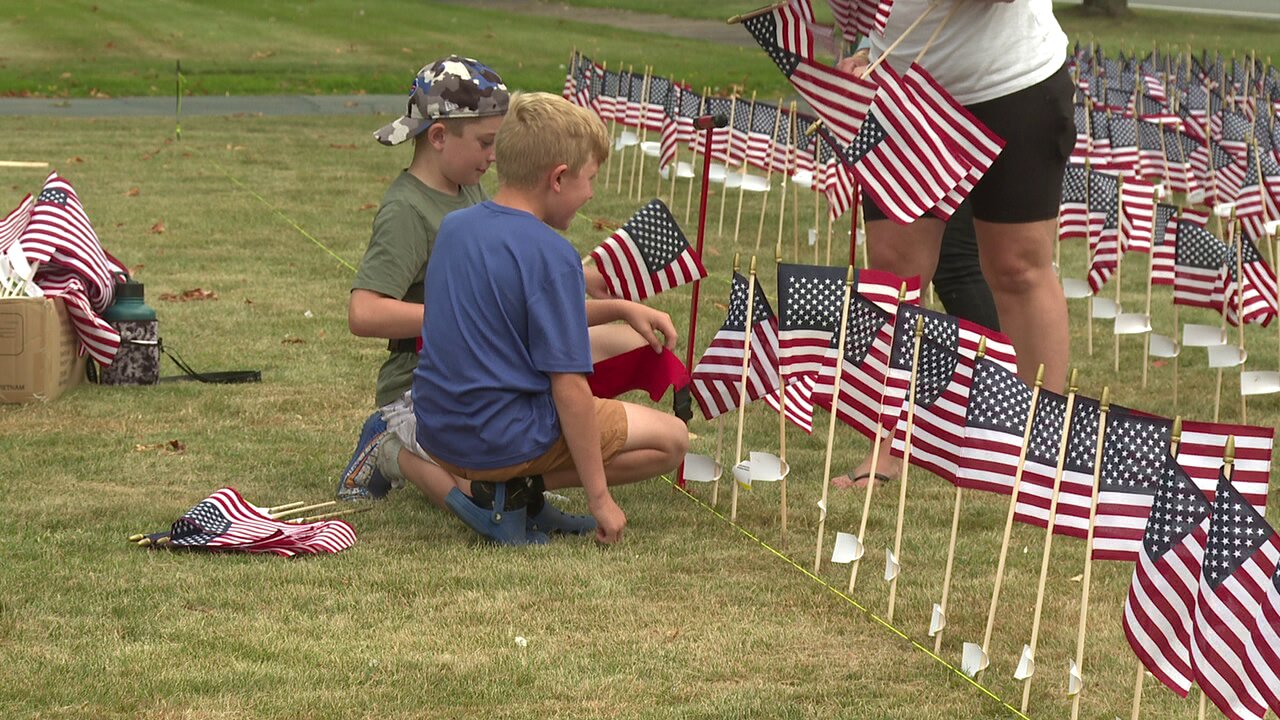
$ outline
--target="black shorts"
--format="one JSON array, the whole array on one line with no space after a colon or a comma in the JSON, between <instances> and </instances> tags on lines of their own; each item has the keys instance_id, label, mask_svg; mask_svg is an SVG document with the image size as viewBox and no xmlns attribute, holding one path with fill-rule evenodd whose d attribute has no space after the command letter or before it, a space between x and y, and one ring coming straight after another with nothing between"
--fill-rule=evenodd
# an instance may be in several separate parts
<instances>
[{"instance_id":1,"label":"black shorts","mask_svg":"<svg viewBox=\"0 0 1280 720\"><path fill-rule=\"evenodd\" d=\"M1072 102L1075 89L1065 66L1050 77L1030 87L996 99L967 106L969 111L1006 142L1003 150L970 194L975 219L996 223L1025 223L1053 219L1058 216L1064 170L1075 141L1075 133ZM888 216L866 195L863 210L865 220L883 220Z\"/></svg>"}]
</instances>

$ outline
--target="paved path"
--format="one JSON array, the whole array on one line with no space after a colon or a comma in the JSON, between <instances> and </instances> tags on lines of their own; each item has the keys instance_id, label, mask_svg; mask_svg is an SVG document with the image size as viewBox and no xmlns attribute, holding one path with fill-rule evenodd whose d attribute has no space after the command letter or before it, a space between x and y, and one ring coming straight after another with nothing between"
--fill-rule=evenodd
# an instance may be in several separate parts
<instances>
[{"instance_id":1,"label":"paved path","mask_svg":"<svg viewBox=\"0 0 1280 720\"><path fill-rule=\"evenodd\" d=\"M1280 20L1280 1L1274 0L1130 0L1130 7L1135 8L1246 17L1265 19ZM1056 0L1054 1L1080 5L1083 0Z\"/></svg>"}]
</instances>

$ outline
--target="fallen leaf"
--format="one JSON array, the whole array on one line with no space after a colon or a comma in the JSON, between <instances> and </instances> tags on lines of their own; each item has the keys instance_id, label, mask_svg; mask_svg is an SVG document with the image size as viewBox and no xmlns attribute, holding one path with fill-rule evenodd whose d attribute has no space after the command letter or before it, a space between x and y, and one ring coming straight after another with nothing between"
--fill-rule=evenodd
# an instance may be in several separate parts
<instances>
[{"instance_id":1,"label":"fallen leaf","mask_svg":"<svg viewBox=\"0 0 1280 720\"><path fill-rule=\"evenodd\" d=\"M1083 579L1083 574L1079 574L1079 575L1074 576L1069 580L1072 582L1081 582Z\"/></svg>"},{"instance_id":2,"label":"fallen leaf","mask_svg":"<svg viewBox=\"0 0 1280 720\"><path fill-rule=\"evenodd\" d=\"M370 202L361 205L358 209L358 211L363 211L372 209L378 206L374 203Z\"/></svg>"},{"instance_id":3,"label":"fallen leaf","mask_svg":"<svg viewBox=\"0 0 1280 720\"><path fill-rule=\"evenodd\" d=\"M180 294L168 293L163 293L158 297L163 301L176 301L181 302L211 300L218 300L217 292L205 290L201 288L195 288L181 292Z\"/></svg>"},{"instance_id":4,"label":"fallen leaf","mask_svg":"<svg viewBox=\"0 0 1280 720\"><path fill-rule=\"evenodd\" d=\"M722 303L716 302L712 304L719 309L723 310L728 311L728 305Z\"/></svg>"},{"instance_id":5,"label":"fallen leaf","mask_svg":"<svg viewBox=\"0 0 1280 720\"><path fill-rule=\"evenodd\" d=\"M592 223L595 230L600 231L610 231L615 230L618 226L616 222L605 218L595 218Z\"/></svg>"},{"instance_id":6,"label":"fallen leaf","mask_svg":"<svg viewBox=\"0 0 1280 720\"><path fill-rule=\"evenodd\" d=\"M401 48L401 52L405 54L413 54L413 50L409 48Z\"/></svg>"},{"instance_id":7,"label":"fallen leaf","mask_svg":"<svg viewBox=\"0 0 1280 720\"><path fill-rule=\"evenodd\" d=\"M68 158L67 163L74 164L84 164L84 159L78 156L74 156L76 157Z\"/></svg>"},{"instance_id":8,"label":"fallen leaf","mask_svg":"<svg viewBox=\"0 0 1280 720\"><path fill-rule=\"evenodd\" d=\"M136 197L140 195L140 188L136 187L131 187L125 194L126 197Z\"/></svg>"},{"instance_id":9,"label":"fallen leaf","mask_svg":"<svg viewBox=\"0 0 1280 720\"><path fill-rule=\"evenodd\" d=\"M287 336L280 342L283 344L305 344L305 340L301 338L291 336Z\"/></svg>"},{"instance_id":10,"label":"fallen leaf","mask_svg":"<svg viewBox=\"0 0 1280 720\"><path fill-rule=\"evenodd\" d=\"M67 79L72 77L72 74L69 72L63 72L60 76L61 79Z\"/></svg>"},{"instance_id":11,"label":"fallen leaf","mask_svg":"<svg viewBox=\"0 0 1280 720\"><path fill-rule=\"evenodd\" d=\"M708 254L717 257L721 255L721 253L716 247L712 246L704 247L704 251Z\"/></svg>"},{"instance_id":12,"label":"fallen leaf","mask_svg":"<svg viewBox=\"0 0 1280 720\"><path fill-rule=\"evenodd\" d=\"M267 58L271 57L275 55L275 51L260 51L253 53L250 57L251 60L258 60Z\"/></svg>"},{"instance_id":13,"label":"fallen leaf","mask_svg":"<svg viewBox=\"0 0 1280 720\"><path fill-rule=\"evenodd\" d=\"M150 232L154 234L163 234L166 230L165 226L163 221L159 221L150 228Z\"/></svg>"},{"instance_id":14,"label":"fallen leaf","mask_svg":"<svg viewBox=\"0 0 1280 720\"><path fill-rule=\"evenodd\" d=\"M1157 359L1152 362L1152 366L1156 368L1160 368L1164 367L1168 364L1167 361L1161 359Z\"/></svg>"},{"instance_id":15,"label":"fallen leaf","mask_svg":"<svg viewBox=\"0 0 1280 720\"><path fill-rule=\"evenodd\" d=\"M104 46L105 49L113 49L117 46L116 45L113 41L108 41Z\"/></svg>"},{"instance_id":16,"label":"fallen leaf","mask_svg":"<svg viewBox=\"0 0 1280 720\"><path fill-rule=\"evenodd\" d=\"M131 268L131 274L136 274L141 271L146 267L144 263L139 263Z\"/></svg>"},{"instance_id":17,"label":"fallen leaf","mask_svg":"<svg viewBox=\"0 0 1280 720\"><path fill-rule=\"evenodd\" d=\"M351 144L335 144L331 143L330 146L333 149L357 149L357 145L353 143Z\"/></svg>"},{"instance_id":18,"label":"fallen leaf","mask_svg":"<svg viewBox=\"0 0 1280 720\"><path fill-rule=\"evenodd\" d=\"M344 101L344 107L349 108L353 108L359 106L360 103L357 101ZM354 145L351 146L354 147Z\"/></svg>"},{"instance_id":19,"label":"fallen leaf","mask_svg":"<svg viewBox=\"0 0 1280 720\"><path fill-rule=\"evenodd\" d=\"M244 303L244 304L248 305L252 305L253 301L249 298L245 298Z\"/></svg>"},{"instance_id":20,"label":"fallen leaf","mask_svg":"<svg viewBox=\"0 0 1280 720\"><path fill-rule=\"evenodd\" d=\"M165 442L146 444L135 444L135 452L141 452L158 451L170 454L183 454L187 448L185 443L176 439Z\"/></svg>"}]
</instances>

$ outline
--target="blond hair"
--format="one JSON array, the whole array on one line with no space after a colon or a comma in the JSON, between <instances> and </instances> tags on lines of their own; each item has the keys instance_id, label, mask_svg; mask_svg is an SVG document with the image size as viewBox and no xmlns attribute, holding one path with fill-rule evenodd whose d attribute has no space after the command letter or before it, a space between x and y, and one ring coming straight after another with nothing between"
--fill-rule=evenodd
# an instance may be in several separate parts
<instances>
[{"instance_id":1,"label":"blond hair","mask_svg":"<svg viewBox=\"0 0 1280 720\"><path fill-rule=\"evenodd\" d=\"M609 136L602 121L588 109L572 104L560 96L544 92L516 93L511 99L508 112L496 137L495 151L499 180L501 185L530 190L538 185L545 173L562 164L568 166L570 173L576 174L593 158L601 165L607 160L609 151Z\"/></svg>"}]
</instances>

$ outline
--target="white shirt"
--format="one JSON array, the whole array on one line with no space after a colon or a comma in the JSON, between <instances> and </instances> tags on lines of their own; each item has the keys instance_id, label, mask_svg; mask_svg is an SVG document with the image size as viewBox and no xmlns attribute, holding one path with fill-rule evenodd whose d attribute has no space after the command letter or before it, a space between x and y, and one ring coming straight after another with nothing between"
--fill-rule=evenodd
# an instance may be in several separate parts
<instances>
[{"instance_id":1,"label":"white shirt","mask_svg":"<svg viewBox=\"0 0 1280 720\"><path fill-rule=\"evenodd\" d=\"M1051 0L1016 0L1006 3L977 0L937 0L937 5L890 54L888 62L900 73L906 70L950 11L954 10L920 63L962 105L970 105L999 98L1030 87L1048 78L1062 67L1067 57L1067 37L1053 16ZM895 0L883 39L873 34L871 41L871 60L878 58L928 7L930 0Z\"/></svg>"}]
</instances>

